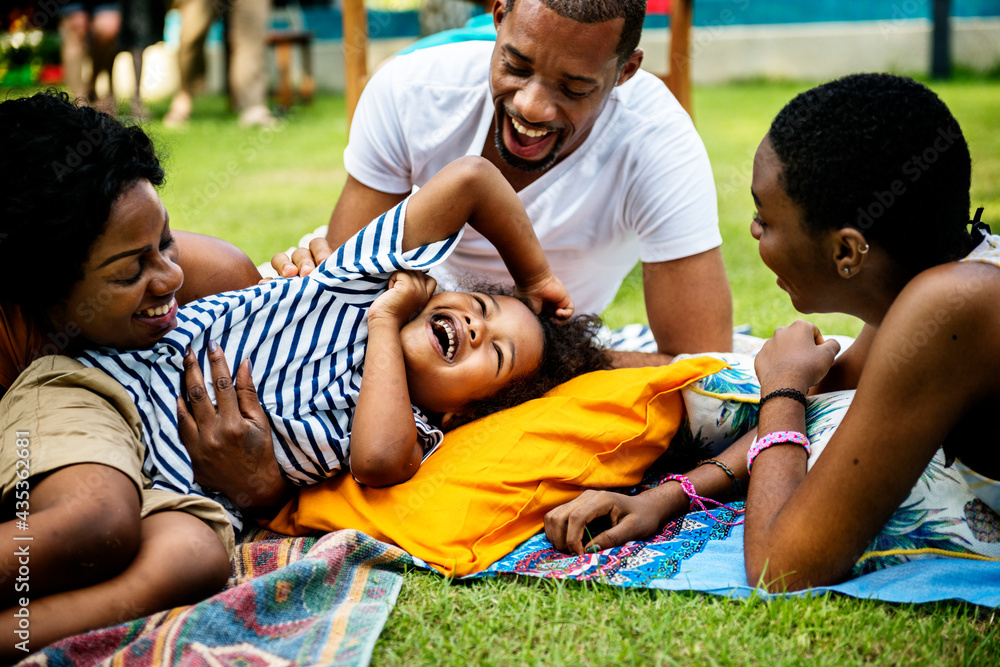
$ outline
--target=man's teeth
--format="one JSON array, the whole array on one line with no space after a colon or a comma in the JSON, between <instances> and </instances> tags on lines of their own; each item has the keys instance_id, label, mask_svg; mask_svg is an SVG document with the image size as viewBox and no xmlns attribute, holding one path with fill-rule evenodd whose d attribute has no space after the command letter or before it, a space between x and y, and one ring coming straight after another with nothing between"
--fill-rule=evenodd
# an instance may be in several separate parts
<instances>
[{"instance_id":1,"label":"man's teeth","mask_svg":"<svg viewBox=\"0 0 1000 667\"><path fill-rule=\"evenodd\" d=\"M152 317L158 317L167 314L175 304L175 300L173 299L168 304L154 308L147 309L139 312L139 316Z\"/></svg>"},{"instance_id":2,"label":"man's teeth","mask_svg":"<svg viewBox=\"0 0 1000 667\"><path fill-rule=\"evenodd\" d=\"M514 128L517 132L532 138L543 136L550 132L530 129L522 125L515 119L511 116L511 121Z\"/></svg>"}]
</instances>

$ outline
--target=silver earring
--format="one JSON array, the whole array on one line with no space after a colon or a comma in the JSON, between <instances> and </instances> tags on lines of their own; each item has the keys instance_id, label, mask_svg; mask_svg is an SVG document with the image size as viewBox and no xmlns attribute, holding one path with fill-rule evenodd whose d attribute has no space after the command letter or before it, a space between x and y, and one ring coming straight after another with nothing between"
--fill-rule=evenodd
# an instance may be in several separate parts
<instances>
[{"instance_id":1,"label":"silver earring","mask_svg":"<svg viewBox=\"0 0 1000 667\"><path fill-rule=\"evenodd\" d=\"M849 275L850 273L850 268L848 267L844 267L843 270L843 272L845 275Z\"/></svg>"},{"instance_id":2,"label":"silver earring","mask_svg":"<svg viewBox=\"0 0 1000 667\"><path fill-rule=\"evenodd\" d=\"M858 249L861 254L866 254L870 249L869 245L866 243L862 244Z\"/></svg>"}]
</instances>

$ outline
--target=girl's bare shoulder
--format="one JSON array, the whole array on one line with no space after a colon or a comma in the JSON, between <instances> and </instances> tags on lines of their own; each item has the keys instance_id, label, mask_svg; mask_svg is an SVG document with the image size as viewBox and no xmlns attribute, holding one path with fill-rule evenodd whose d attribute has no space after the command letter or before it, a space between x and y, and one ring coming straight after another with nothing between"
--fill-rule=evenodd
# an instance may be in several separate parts
<instances>
[{"instance_id":1,"label":"girl's bare shoulder","mask_svg":"<svg viewBox=\"0 0 1000 667\"><path fill-rule=\"evenodd\" d=\"M944 368L977 376L993 365L982 363L984 359L996 359L1000 349L1000 267L980 262L953 262L924 271L909 282L893 303L879 329L879 352L886 363L903 356L907 360L917 360L925 369ZM873 359L880 358L873 350Z\"/></svg>"},{"instance_id":2,"label":"girl's bare shoulder","mask_svg":"<svg viewBox=\"0 0 1000 667\"><path fill-rule=\"evenodd\" d=\"M927 270L919 274L910 281L895 300L886 317L885 324L919 326L929 317L942 326L951 323L958 325L967 324L982 326L1000 322L1000 309L996 308L1000 294L1000 267L986 262L951 262Z\"/></svg>"}]
</instances>

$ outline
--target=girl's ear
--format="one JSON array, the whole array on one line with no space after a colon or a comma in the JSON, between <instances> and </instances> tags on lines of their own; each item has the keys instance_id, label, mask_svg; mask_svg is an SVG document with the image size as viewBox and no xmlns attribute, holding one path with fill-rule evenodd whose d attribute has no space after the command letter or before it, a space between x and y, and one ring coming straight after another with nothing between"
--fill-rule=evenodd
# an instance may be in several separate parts
<instances>
[{"instance_id":1,"label":"girl's ear","mask_svg":"<svg viewBox=\"0 0 1000 667\"><path fill-rule=\"evenodd\" d=\"M861 270L870 247L861 231L852 227L843 227L835 233L835 244L834 259L839 275L844 278L850 278Z\"/></svg>"}]
</instances>

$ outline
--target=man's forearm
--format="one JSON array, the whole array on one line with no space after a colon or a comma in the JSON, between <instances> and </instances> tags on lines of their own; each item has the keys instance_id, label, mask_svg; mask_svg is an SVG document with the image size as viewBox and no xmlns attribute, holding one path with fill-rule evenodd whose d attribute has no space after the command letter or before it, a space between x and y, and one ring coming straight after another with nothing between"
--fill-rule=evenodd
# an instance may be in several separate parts
<instances>
[{"instance_id":1,"label":"man's forearm","mask_svg":"<svg viewBox=\"0 0 1000 667\"><path fill-rule=\"evenodd\" d=\"M653 353L630 351L623 351L609 350L613 368L630 368L667 365L673 362L674 356L658 353Z\"/></svg>"}]
</instances>

